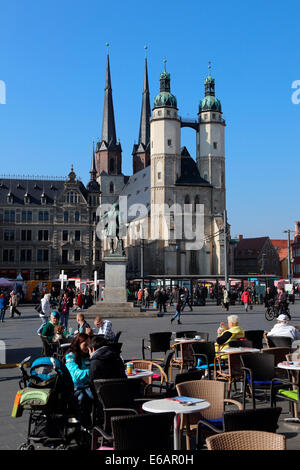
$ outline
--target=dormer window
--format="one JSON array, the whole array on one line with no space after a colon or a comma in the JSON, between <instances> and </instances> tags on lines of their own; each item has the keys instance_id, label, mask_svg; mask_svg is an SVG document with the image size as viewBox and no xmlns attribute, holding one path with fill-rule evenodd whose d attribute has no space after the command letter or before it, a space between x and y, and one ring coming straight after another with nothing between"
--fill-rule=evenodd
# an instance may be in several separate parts
<instances>
[{"instance_id":1,"label":"dormer window","mask_svg":"<svg viewBox=\"0 0 300 470\"><path fill-rule=\"evenodd\" d=\"M26 204L30 204L30 196L27 192L24 196L24 203Z\"/></svg>"},{"instance_id":2,"label":"dormer window","mask_svg":"<svg viewBox=\"0 0 300 470\"><path fill-rule=\"evenodd\" d=\"M14 201L13 196L11 193L8 193L7 198L7 203L9 204L13 204Z\"/></svg>"},{"instance_id":3,"label":"dormer window","mask_svg":"<svg viewBox=\"0 0 300 470\"><path fill-rule=\"evenodd\" d=\"M41 204L44 205L47 203L47 199L45 194L43 193L42 192L41 199Z\"/></svg>"}]
</instances>

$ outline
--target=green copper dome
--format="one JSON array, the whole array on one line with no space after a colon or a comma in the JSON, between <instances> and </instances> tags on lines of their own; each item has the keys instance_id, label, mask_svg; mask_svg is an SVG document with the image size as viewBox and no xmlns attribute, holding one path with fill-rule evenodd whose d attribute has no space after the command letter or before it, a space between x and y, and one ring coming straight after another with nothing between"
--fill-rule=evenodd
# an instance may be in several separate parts
<instances>
[{"instance_id":1,"label":"green copper dome","mask_svg":"<svg viewBox=\"0 0 300 470\"><path fill-rule=\"evenodd\" d=\"M199 112L206 111L213 111L222 112L221 104L219 99L212 95L207 95L209 96L205 96L200 102L199 107Z\"/></svg>"},{"instance_id":2,"label":"green copper dome","mask_svg":"<svg viewBox=\"0 0 300 470\"><path fill-rule=\"evenodd\" d=\"M162 91L155 97L154 102L154 107L173 107L177 108L177 101L176 97L169 92Z\"/></svg>"},{"instance_id":3,"label":"green copper dome","mask_svg":"<svg viewBox=\"0 0 300 470\"><path fill-rule=\"evenodd\" d=\"M161 107L172 107L177 108L177 100L175 96L170 92L170 75L165 69L160 75L160 93L155 97L154 102L154 108Z\"/></svg>"}]
</instances>

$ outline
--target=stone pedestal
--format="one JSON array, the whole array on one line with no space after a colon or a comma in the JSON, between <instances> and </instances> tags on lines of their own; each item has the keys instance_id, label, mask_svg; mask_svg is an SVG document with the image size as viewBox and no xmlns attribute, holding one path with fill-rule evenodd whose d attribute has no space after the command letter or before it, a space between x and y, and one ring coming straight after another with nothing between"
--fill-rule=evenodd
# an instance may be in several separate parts
<instances>
[{"instance_id":1,"label":"stone pedestal","mask_svg":"<svg viewBox=\"0 0 300 470\"><path fill-rule=\"evenodd\" d=\"M103 296L103 303L122 303L127 302L126 272L127 260L126 256L116 255L112 255L110 256L104 257L103 261L105 262L105 286Z\"/></svg>"}]
</instances>

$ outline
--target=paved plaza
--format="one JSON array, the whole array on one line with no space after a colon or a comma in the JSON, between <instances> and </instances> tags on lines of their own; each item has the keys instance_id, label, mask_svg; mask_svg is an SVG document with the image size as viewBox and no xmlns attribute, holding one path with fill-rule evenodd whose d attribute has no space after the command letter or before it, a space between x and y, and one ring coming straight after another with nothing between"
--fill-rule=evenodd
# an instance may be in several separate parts
<instances>
[{"instance_id":1,"label":"paved plaza","mask_svg":"<svg viewBox=\"0 0 300 470\"><path fill-rule=\"evenodd\" d=\"M124 318L112 319L114 332L123 331L120 340L123 344L122 355L124 359L141 358L141 341L143 337L147 338L150 332L159 331L177 331L189 329L208 332L211 341L215 338L217 329L220 322L226 320L227 313L220 306L210 305L203 307L195 307L193 313L187 309L182 316L182 325L178 325L176 320L171 326L170 319L175 310L171 307L168 312L161 318ZM4 323L0 323L0 339L5 342L7 355L6 362L11 363L19 362L30 354L33 358L41 353L41 341L35 332L40 324L40 320L33 307L26 306L20 308L22 316L11 319L7 317ZM18 368L5 368L0 370L1 391L0 396L0 449L15 450L24 440L29 416L25 413L22 417L17 419L11 418L13 402L18 386L18 381L20 376ZM245 329L260 329L269 330L275 322L269 322L264 319L264 307L260 305L254 307L253 311L245 313L241 305L231 306L229 314L240 314L240 324ZM280 419L279 432L283 432L287 438L287 450L300 449L300 424L288 423L283 421L288 415L288 409L287 402L279 402L283 409ZM295 304L290 306L292 317L292 325L300 324L300 302L298 299ZM76 323L73 318L68 326L75 327ZM264 404L262 400L260 406Z\"/></svg>"}]
</instances>

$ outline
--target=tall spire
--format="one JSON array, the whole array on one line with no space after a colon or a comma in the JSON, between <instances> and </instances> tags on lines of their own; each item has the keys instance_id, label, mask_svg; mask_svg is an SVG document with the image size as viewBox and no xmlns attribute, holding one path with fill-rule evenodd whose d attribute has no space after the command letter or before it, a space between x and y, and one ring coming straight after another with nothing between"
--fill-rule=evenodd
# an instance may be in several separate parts
<instances>
[{"instance_id":1,"label":"tall spire","mask_svg":"<svg viewBox=\"0 0 300 470\"><path fill-rule=\"evenodd\" d=\"M94 140L93 142L93 146L92 157L90 173L90 181L95 181L96 179L97 173L96 166L95 155L94 144Z\"/></svg>"},{"instance_id":2,"label":"tall spire","mask_svg":"<svg viewBox=\"0 0 300 470\"><path fill-rule=\"evenodd\" d=\"M142 143L147 147L150 141L150 119L151 113L150 100L149 85L148 80L147 57L145 57L144 80L143 90L142 97L142 104L140 122L139 136L138 143Z\"/></svg>"},{"instance_id":3,"label":"tall spire","mask_svg":"<svg viewBox=\"0 0 300 470\"><path fill-rule=\"evenodd\" d=\"M113 103L111 83L110 67L109 58L109 51L107 48L106 80L105 85L105 92L104 105L102 127L102 134L101 141L106 143L107 147L111 147L115 146L116 142L116 133L115 124ZM110 46L106 42L107 47Z\"/></svg>"},{"instance_id":4,"label":"tall spire","mask_svg":"<svg viewBox=\"0 0 300 470\"><path fill-rule=\"evenodd\" d=\"M144 79L142 97L142 105L141 109L140 122L138 143L133 145L133 173L136 173L150 164L150 120L151 114L150 99L149 84L148 79L147 56L147 46L145 46L145 56L144 75Z\"/></svg>"}]
</instances>

